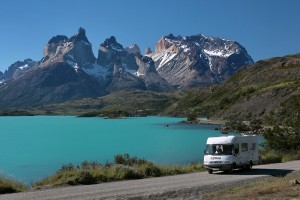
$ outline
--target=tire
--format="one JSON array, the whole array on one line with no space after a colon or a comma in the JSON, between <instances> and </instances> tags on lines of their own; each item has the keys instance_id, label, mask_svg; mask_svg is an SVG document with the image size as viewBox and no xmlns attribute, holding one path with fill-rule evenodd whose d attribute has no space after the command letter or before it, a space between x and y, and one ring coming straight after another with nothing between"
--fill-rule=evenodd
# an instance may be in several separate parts
<instances>
[{"instance_id":1,"label":"tire","mask_svg":"<svg viewBox=\"0 0 300 200\"><path fill-rule=\"evenodd\" d=\"M247 170L251 170L253 165L252 161L250 161L248 165L246 167Z\"/></svg>"},{"instance_id":2,"label":"tire","mask_svg":"<svg viewBox=\"0 0 300 200\"><path fill-rule=\"evenodd\" d=\"M209 174L212 174L213 172L212 168L211 170L210 168L208 171Z\"/></svg>"},{"instance_id":3,"label":"tire","mask_svg":"<svg viewBox=\"0 0 300 200\"><path fill-rule=\"evenodd\" d=\"M228 174L232 174L233 170L233 166L232 165L229 169L224 171L224 172Z\"/></svg>"}]
</instances>

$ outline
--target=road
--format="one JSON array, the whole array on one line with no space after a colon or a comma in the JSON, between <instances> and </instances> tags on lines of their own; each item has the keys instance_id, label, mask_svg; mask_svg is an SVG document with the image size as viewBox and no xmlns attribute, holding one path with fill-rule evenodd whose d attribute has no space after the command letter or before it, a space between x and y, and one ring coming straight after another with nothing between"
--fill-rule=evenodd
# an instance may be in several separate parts
<instances>
[{"instance_id":1,"label":"road","mask_svg":"<svg viewBox=\"0 0 300 200\"><path fill-rule=\"evenodd\" d=\"M145 199L200 199L203 194L208 191L219 190L220 188L239 185L239 184L270 176L275 176L281 174L286 174L295 171L300 171L300 161L291 161L293 162L254 166L251 171L236 170L231 174L219 173L209 174L205 172L163 177L114 182L91 185L66 187L26 192L20 193L0 195L0 200L71 200L114 199L132 199L136 200Z\"/></svg>"}]
</instances>

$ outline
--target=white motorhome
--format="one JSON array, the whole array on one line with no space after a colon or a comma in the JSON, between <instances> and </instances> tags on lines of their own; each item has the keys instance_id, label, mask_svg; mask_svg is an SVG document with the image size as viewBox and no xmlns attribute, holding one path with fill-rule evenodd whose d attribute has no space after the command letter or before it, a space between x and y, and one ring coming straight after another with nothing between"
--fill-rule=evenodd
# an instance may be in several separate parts
<instances>
[{"instance_id":1,"label":"white motorhome","mask_svg":"<svg viewBox=\"0 0 300 200\"><path fill-rule=\"evenodd\" d=\"M207 139L206 148L204 151L204 165L210 175L214 170L218 170L225 171L231 173L233 169L240 168L244 168L251 169L253 165L260 164L260 158L258 154L258 140L257 136L251 135L243 135L241 136L232 136L210 137Z\"/></svg>"}]
</instances>

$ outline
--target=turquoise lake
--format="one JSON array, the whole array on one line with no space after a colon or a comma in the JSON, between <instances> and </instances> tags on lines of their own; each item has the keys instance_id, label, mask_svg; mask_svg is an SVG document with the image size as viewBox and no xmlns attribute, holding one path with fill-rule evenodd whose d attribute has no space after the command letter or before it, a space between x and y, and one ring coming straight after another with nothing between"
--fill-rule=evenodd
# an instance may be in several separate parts
<instances>
[{"instance_id":1,"label":"turquoise lake","mask_svg":"<svg viewBox=\"0 0 300 200\"><path fill-rule=\"evenodd\" d=\"M207 138L211 136L221 136L220 132L214 129L219 126L209 125L189 125L176 123L184 119L179 118L161 117L150 117L115 119L66 117L58 116L36 116L32 117L0 117L0 174L12 178L23 181L28 184L30 184L47 176L51 175L63 165L68 163L79 164L83 161L97 161L103 163L109 161L113 161L114 155L128 153L132 156L137 156L157 163L166 164L180 164L203 161L203 151Z\"/></svg>"}]
</instances>

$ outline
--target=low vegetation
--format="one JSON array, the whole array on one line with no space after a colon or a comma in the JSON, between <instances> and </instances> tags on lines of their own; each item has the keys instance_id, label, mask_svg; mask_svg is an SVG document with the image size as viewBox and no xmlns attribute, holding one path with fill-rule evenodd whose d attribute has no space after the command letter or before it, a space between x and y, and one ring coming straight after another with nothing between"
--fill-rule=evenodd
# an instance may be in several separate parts
<instances>
[{"instance_id":1,"label":"low vegetation","mask_svg":"<svg viewBox=\"0 0 300 200\"><path fill-rule=\"evenodd\" d=\"M52 176L46 178L34 184L33 187L34 189L52 186L74 185L83 184L94 184L104 182L133 179L139 179L151 177L157 177L169 175L174 175L179 174L190 173L204 170L203 164L193 164L181 166L170 166L158 165L148 161L135 157L131 157L127 154L122 155L116 155L114 158L114 162L112 163L101 164L97 162L82 162L80 166L75 166L71 164L66 165L62 166L60 170Z\"/></svg>"},{"instance_id":2,"label":"low vegetation","mask_svg":"<svg viewBox=\"0 0 300 200\"><path fill-rule=\"evenodd\" d=\"M12 180L2 177L0 177L0 194L11 193L19 192L24 191L28 188L22 183L18 181Z\"/></svg>"},{"instance_id":3,"label":"low vegetation","mask_svg":"<svg viewBox=\"0 0 300 200\"><path fill-rule=\"evenodd\" d=\"M85 113L81 115L78 116L80 117L104 117L112 119L127 117L135 117L138 115L133 115L128 112L120 110L116 111L98 111L97 113L97 111Z\"/></svg>"},{"instance_id":4,"label":"low vegetation","mask_svg":"<svg viewBox=\"0 0 300 200\"><path fill-rule=\"evenodd\" d=\"M256 181L251 183L245 184L239 187L223 189L216 192L207 193L203 198L208 200L220 199L224 200L243 199L300 199L300 182L299 184L300 176L300 172L294 172L282 177L275 177L260 181Z\"/></svg>"}]
</instances>

